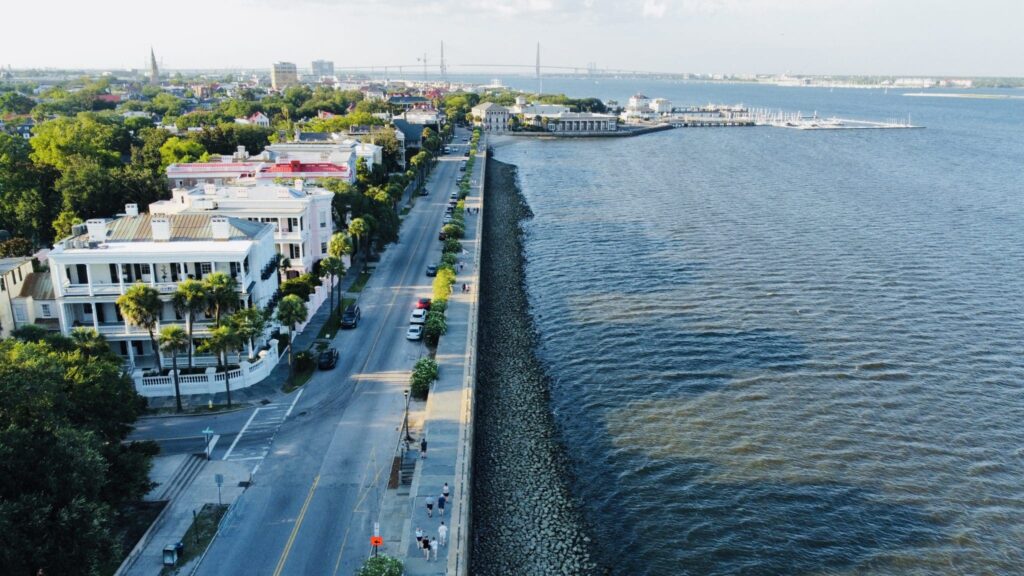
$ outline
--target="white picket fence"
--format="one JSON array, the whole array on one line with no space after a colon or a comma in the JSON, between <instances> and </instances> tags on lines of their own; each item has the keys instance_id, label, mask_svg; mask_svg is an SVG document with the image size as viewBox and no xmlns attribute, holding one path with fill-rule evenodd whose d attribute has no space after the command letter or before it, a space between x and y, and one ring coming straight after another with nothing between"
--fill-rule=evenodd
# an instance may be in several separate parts
<instances>
[{"instance_id":1,"label":"white picket fence","mask_svg":"<svg viewBox=\"0 0 1024 576\"><path fill-rule=\"evenodd\" d=\"M278 363L279 359L277 339L268 340L269 349L258 352L258 358L252 362L244 360L239 363L239 368L226 373L217 373L214 366L206 368L203 374L181 375L179 369L179 387L182 395L203 394L213 394L225 391L225 379L229 378L231 390L235 390L252 386L267 377ZM156 397L175 396L173 375L142 377L142 370L136 370L133 376L138 393L146 397Z\"/></svg>"}]
</instances>

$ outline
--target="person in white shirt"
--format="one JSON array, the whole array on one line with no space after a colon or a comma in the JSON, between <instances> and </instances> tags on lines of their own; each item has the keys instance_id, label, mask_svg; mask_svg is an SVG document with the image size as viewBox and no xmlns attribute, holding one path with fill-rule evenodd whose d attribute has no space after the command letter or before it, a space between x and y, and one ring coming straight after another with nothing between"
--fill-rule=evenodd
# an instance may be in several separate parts
<instances>
[{"instance_id":1,"label":"person in white shirt","mask_svg":"<svg viewBox=\"0 0 1024 576\"><path fill-rule=\"evenodd\" d=\"M448 531L447 527L442 520L438 530L438 540L440 545L445 547L447 538Z\"/></svg>"}]
</instances>

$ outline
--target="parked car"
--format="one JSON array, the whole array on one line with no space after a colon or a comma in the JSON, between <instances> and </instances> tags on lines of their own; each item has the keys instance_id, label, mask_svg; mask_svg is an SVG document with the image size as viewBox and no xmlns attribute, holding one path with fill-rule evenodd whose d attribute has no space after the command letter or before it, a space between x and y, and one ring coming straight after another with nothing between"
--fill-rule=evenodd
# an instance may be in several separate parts
<instances>
[{"instance_id":1,"label":"parked car","mask_svg":"<svg viewBox=\"0 0 1024 576\"><path fill-rule=\"evenodd\" d=\"M457 201L458 197L458 192L451 192L449 198L450 200Z\"/></svg>"},{"instance_id":2,"label":"parked car","mask_svg":"<svg viewBox=\"0 0 1024 576\"><path fill-rule=\"evenodd\" d=\"M420 298L416 304L416 309L423 309L430 310L432 302L430 298Z\"/></svg>"},{"instance_id":3,"label":"parked car","mask_svg":"<svg viewBox=\"0 0 1024 576\"><path fill-rule=\"evenodd\" d=\"M361 317L361 311L357 304L350 304L343 312L341 320L341 328L356 328Z\"/></svg>"},{"instance_id":4,"label":"parked car","mask_svg":"<svg viewBox=\"0 0 1024 576\"><path fill-rule=\"evenodd\" d=\"M427 313L427 309L421 309L417 308L412 311L409 322L412 324L424 324L426 319Z\"/></svg>"},{"instance_id":5,"label":"parked car","mask_svg":"<svg viewBox=\"0 0 1024 576\"><path fill-rule=\"evenodd\" d=\"M441 231L438 236L438 240L443 241L447 239L447 235L445 232Z\"/></svg>"},{"instance_id":6,"label":"parked car","mask_svg":"<svg viewBox=\"0 0 1024 576\"><path fill-rule=\"evenodd\" d=\"M467 165L464 164L460 165L459 170L461 172L465 172L466 170L466 166Z\"/></svg>"},{"instance_id":7,"label":"parked car","mask_svg":"<svg viewBox=\"0 0 1024 576\"><path fill-rule=\"evenodd\" d=\"M443 224L447 224L451 222L452 221L452 217L451 213L447 213L444 217L443 220Z\"/></svg>"},{"instance_id":8,"label":"parked car","mask_svg":"<svg viewBox=\"0 0 1024 576\"><path fill-rule=\"evenodd\" d=\"M426 187L419 192L420 197L421 196L428 196L430 192L429 191Z\"/></svg>"},{"instance_id":9,"label":"parked car","mask_svg":"<svg viewBox=\"0 0 1024 576\"><path fill-rule=\"evenodd\" d=\"M428 265L426 269L426 274L428 277L432 277L436 276L437 272L437 268L438 269L436 265Z\"/></svg>"},{"instance_id":10,"label":"parked car","mask_svg":"<svg viewBox=\"0 0 1024 576\"><path fill-rule=\"evenodd\" d=\"M423 335L423 326L418 324L410 325L407 330L406 337L408 340L415 341L421 340Z\"/></svg>"},{"instance_id":11,"label":"parked car","mask_svg":"<svg viewBox=\"0 0 1024 576\"><path fill-rule=\"evenodd\" d=\"M470 156L470 152L468 149L464 154L465 157L469 157Z\"/></svg>"},{"instance_id":12,"label":"parked car","mask_svg":"<svg viewBox=\"0 0 1024 576\"><path fill-rule=\"evenodd\" d=\"M318 361L318 366L320 370L329 370L335 368L340 355L336 348L331 347L324 350L319 354Z\"/></svg>"}]
</instances>

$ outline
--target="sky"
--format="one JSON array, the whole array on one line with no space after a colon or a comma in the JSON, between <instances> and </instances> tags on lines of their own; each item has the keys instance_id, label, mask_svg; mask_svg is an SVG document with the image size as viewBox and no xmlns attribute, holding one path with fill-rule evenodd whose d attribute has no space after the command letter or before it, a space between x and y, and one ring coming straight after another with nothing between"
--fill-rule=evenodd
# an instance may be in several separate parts
<instances>
[{"instance_id":1,"label":"sky","mask_svg":"<svg viewBox=\"0 0 1024 576\"><path fill-rule=\"evenodd\" d=\"M273 61L291 61L306 69L314 59L333 60L337 66L421 66L425 54L429 69L437 70L442 40L451 73L483 73L478 64L533 65L537 42L541 44L541 64L660 72L840 74L943 76L1024 76L1024 0L267 0L177 0L169 4L134 0L40 0L7 3L1 11L4 21L20 23L0 33L0 66L67 68L137 68L145 66L151 45L165 69L269 68Z\"/></svg>"}]
</instances>

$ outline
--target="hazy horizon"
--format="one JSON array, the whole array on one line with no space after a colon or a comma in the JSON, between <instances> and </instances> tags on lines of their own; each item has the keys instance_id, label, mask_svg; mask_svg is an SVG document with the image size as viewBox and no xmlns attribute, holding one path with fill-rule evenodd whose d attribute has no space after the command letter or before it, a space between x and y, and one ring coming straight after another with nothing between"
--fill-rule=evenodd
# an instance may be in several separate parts
<instances>
[{"instance_id":1,"label":"hazy horizon","mask_svg":"<svg viewBox=\"0 0 1024 576\"><path fill-rule=\"evenodd\" d=\"M466 67L475 64L533 65L537 42L542 44L541 63L546 66L588 67L673 73L1024 77L1024 65L1017 56L1024 52L1024 44L1014 26L1024 20L1024 3L1001 0L934 0L631 0L615 3L604 0L470 0L467 4L443 0L379 0L361 5L343 0L296 0L290 3L182 0L174 8L148 18L139 13L139 4L125 0L102 0L84 6L67 0L45 0L33 5L16 4L6 8L8 22L35 23L40 13L57 15L36 25L11 26L0 39L0 66L17 68L82 69L145 68L151 45L169 70L265 69L280 59L308 68L313 59L333 60L338 69L372 66L421 70L424 54L430 71L437 72L442 40L450 74L490 74L500 68ZM39 41L48 38L62 38L62 43ZM526 73L526 69L506 69L507 73Z\"/></svg>"}]
</instances>

